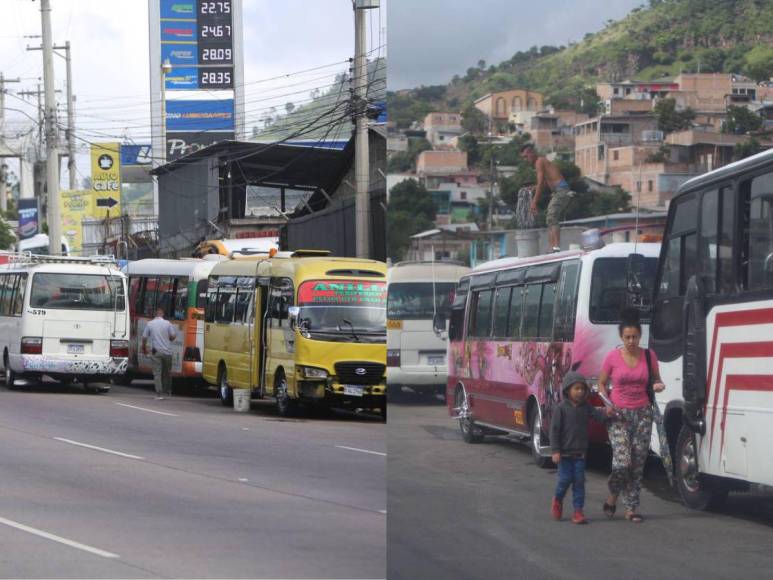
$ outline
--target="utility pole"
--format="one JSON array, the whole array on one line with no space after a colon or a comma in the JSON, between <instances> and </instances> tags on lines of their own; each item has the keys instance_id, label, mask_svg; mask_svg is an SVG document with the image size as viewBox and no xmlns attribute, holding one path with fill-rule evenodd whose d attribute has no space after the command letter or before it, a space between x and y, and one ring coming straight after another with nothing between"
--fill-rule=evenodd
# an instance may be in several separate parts
<instances>
[{"instance_id":1,"label":"utility pole","mask_svg":"<svg viewBox=\"0 0 773 580\"><path fill-rule=\"evenodd\" d=\"M74 116L74 104L75 98L73 94L71 51L70 41L66 41L64 45L56 46L52 47L54 51L59 50L65 50L65 55L63 56L57 52L53 53L65 59L66 65L66 81L67 103L67 129L66 134L68 153L68 164L69 190L77 189L76 168L75 141ZM42 50L44 47L29 47L28 45L27 50Z\"/></svg>"},{"instance_id":2,"label":"utility pole","mask_svg":"<svg viewBox=\"0 0 773 580\"><path fill-rule=\"evenodd\" d=\"M53 50L50 0L41 0L41 17L45 103L45 119L47 160L46 164L47 180L47 218L49 241L49 254L54 255L61 255L62 226L61 221L59 185L59 165L56 117L56 103L54 81Z\"/></svg>"},{"instance_id":3,"label":"utility pole","mask_svg":"<svg viewBox=\"0 0 773 580\"><path fill-rule=\"evenodd\" d=\"M38 82L36 91L20 91L18 94L22 96L36 97L37 101L38 123L38 154L40 155L43 143L44 114L44 110L42 102L43 92L41 85Z\"/></svg>"},{"instance_id":4,"label":"utility pole","mask_svg":"<svg viewBox=\"0 0 773 580\"><path fill-rule=\"evenodd\" d=\"M5 95L6 91L5 84L8 83L17 83L22 81L18 78L14 79L6 79L1 71L0 73L0 127L2 127L4 123L5 117Z\"/></svg>"},{"instance_id":5,"label":"utility pole","mask_svg":"<svg viewBox=\"0 0 773 580\"><path fill-rule=\"evenodd\" d=\"M369 162L369 153L367 107L367 94L366 15L365 10L379 7L379 0L353 0L355 16L354 96L355 110L355 201L356 255L360 258L370 258L370 242L369 175L370 171Z\"/></svg>"}]
</instances>

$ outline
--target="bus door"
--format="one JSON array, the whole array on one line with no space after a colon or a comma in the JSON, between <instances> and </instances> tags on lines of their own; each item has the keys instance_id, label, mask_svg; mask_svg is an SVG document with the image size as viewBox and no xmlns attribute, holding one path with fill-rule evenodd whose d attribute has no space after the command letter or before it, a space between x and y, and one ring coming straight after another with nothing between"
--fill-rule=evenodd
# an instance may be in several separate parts
<instances>
[{"instance_id":1,"label":"bus door","mask_svg":"<svg viewBox=\"0 0 773 580\"><path fill-rule=\"evenodd\" d=\"M259 390L261 397L265 395L266 382L265 377L265 370L267 354L267 345L268 341L267 330L267 308L269 284L269 277L259 278L255 290L253 320L253 334L251 344L252 373L255 379L253 383Z\"/></svg>"}]
</instances>

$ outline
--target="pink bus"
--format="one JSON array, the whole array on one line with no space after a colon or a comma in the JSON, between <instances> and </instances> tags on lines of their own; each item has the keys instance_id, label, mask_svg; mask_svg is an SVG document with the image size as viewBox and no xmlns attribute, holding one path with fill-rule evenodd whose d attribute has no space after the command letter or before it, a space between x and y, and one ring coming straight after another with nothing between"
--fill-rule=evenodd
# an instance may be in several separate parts
<instances>
[{"instance_id":1,"label":"pink bus","mask_svg":"<svg viewBox=\"0 0 773 580\"><path fill-rule=\"evenodd\" d=\"M617 243L588 251L576 250L527 258L506 258L482 264L460 280L451 308L448 341L448 375L446 397L450 414L458 419L464 440L469 443L480 442L485 435L510 435L530 442L535 461L542 467L550 465L550 449L547 435L554 406L560 402L562 377L570 370L576 370L593 382L597 379L604 356L621 343L618 334L619 312L624 305L637 303L645 311L650 305L660 245L652 243ZM600 424L592 423L591 442L606 442L606 431ZM648 327L645 323L643 341L646 345ZM631 254L639 254L643 259L629 260ZM601 404L594 393L592 402Z\"/></svg>"}]
</instances>

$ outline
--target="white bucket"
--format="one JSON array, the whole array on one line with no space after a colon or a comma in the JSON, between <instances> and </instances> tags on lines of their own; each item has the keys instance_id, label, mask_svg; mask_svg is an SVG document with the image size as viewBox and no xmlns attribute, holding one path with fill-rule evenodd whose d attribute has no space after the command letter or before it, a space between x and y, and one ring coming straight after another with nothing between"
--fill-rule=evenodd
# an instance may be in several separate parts
<instances>
[{"instance_id":1,"label":"white bucket","mask_svg":"<svg viewBox=\"0 0 773 580\"><path fill-rule=\"evenodd\" d=\"M250 412L251 389L233 389L233 407L235 411L240 412Z\"/></svg>"},{"instance_id":2,"label":"white bucket","mask_svg":"<svg viewBox=\"0 0 773 580\"><path fill-rule=\"evenodd\" d=\"M522 229L514 231L514 235L517 251L517 256L521 258L525 257L536 256L539 252L539 229Z\"/></svg>"}]
</instances>

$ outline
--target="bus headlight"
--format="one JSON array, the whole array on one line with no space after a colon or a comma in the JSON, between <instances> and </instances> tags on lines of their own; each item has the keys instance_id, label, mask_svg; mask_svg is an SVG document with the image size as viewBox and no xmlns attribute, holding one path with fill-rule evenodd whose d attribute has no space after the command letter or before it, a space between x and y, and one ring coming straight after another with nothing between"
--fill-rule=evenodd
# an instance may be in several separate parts
<instances>
[{"instance_id":1,"label":"bus headlight","mask_svg":"<svg viewBox=\"0 0 773 580\"><path fill-rule=\"evenodd\" d=\"M315 367L303 366L299 366L298 369L303 378L310 379L326 379L328 376L328 372L324 369Z\"/></svg>"}]
</instances>

